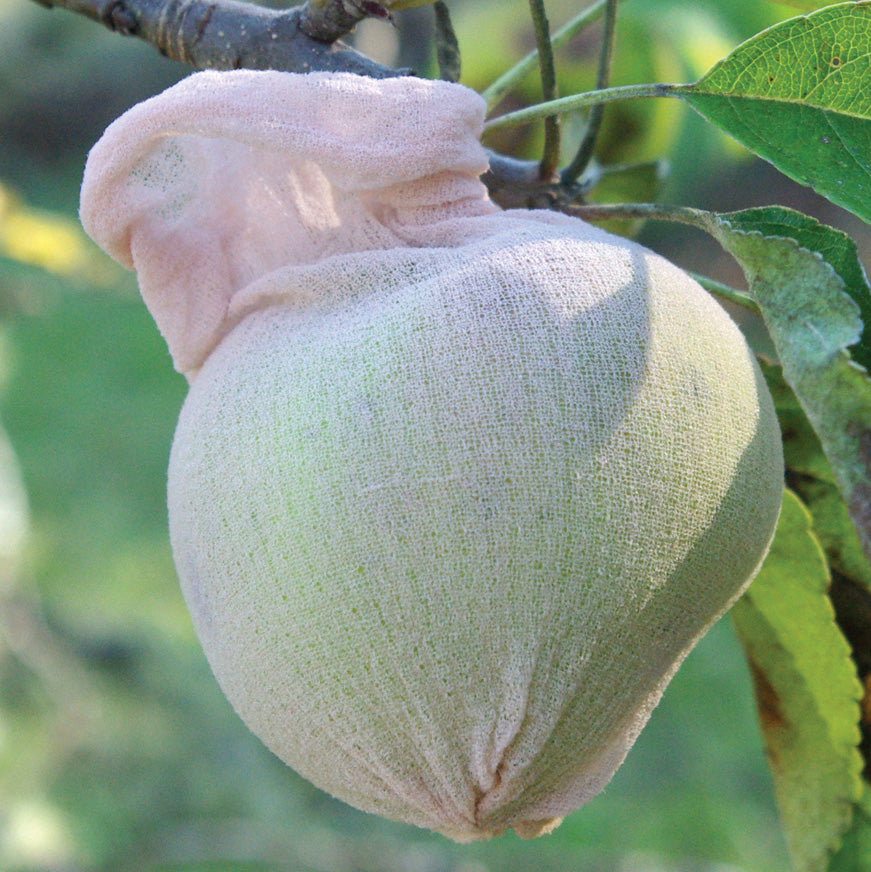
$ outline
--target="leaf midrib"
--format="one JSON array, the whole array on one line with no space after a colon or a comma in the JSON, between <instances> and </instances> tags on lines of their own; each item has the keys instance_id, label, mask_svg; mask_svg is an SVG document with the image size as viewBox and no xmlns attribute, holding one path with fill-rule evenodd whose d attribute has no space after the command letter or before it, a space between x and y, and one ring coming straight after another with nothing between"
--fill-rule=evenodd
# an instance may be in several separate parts
<instances>
[{"instance_id":1,"label":"leaf midrib","mask_svg":"<svg viewBox=\"0 0 871 872\"><path fill-rule=\"evenodd\" d=\"M824 113L848 117L863 121L871 121L871 106L865 115L812 103L803 102L801 98L790 99L778 98L767 96L719 91L713 91L700 88L696 85L687 85L675 89L676 95L689 99L697 95L732 100L763 102L788 105L800 108L810 108Z\"/></svg>"}]
</instances>

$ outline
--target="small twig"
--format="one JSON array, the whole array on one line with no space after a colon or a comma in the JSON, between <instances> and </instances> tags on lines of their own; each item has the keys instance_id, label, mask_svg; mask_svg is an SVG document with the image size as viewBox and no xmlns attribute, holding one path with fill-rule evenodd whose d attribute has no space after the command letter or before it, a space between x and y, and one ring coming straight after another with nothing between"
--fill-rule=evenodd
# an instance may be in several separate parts
<instances>
[{"instance_id":1,"label":"small twig","mask_svg":"<svg viewBox=\"0 0 871 872\"><path fill-rule=\"evenodd\" d=\"M481 92L489 108L495 106L515 84L521 80L537 65L539 51L535 49L499 77L489 86ZM596 0L552 35L551 43L554 50L558 49L583 29L598 20L604 13L607 0Z\"/></svg>"},{"instance_id":2,"label":"small twig","mask_svg":"<svg viewBox=\"0 0 871 872\"><path fill-rule=\"evenodd\" d=\"M592 107L589 114L585 133L574 159L563 171L561 176L564 183L573 184L584 173L592 158L604 114L605 104L600 102ZM610 75L616 32L617 0L607 0L601 51L596 84L596 90L606 89L610 82Z\"/></svg>"},{"instance_id":3,"label":"small twig","mask_svg":"<svg viewBox=\"0 0 871 872\"><path fill-rule=\"evenodd\" d=\"M437 0L434 4L435 22L435 42L440 79L452 82L458 82L461 74L461 59L458 41L452 23L448 6L441 0Z\"/></svg>"},{"instance_id":4,"label":"small twig","mask_svg":"<svg viewBox=\"0 0 871 872\"><path fill-rule=\"evenodd\" d=\"M653 97L676 97L691 86L680 84L658 83L616 86L568 96L528 107L499 116L485 123L485 130L490 130L518 125L552 115L588 108L600 103L614 102L620 100Z\"/></svg>"},{"instance_id":5,"label":"small twig","mask_svg":"<svg viewBox=\"0 0 871 872\"><path fill-rule=\"evenodd\" d=\"M601 221L617 219L627 219L660 220L684 224L709 232L713 226L711 213L690 207L650 203L619 203L617 204L579 204L572 209L571 213L588 221Z\"/></svg>"},{"instance_id":6,"label":"small twig","mask_svg":"<svg viewBox=\"0 0 871 872\"><path fill-rule=\"evenodd\" d=\"M543 99L546 103L557 99L557 90L553 47L551 41L549 24L543 0L529 0L530 9L534 26L538 53ZM560 117L555 114L544 118L545 136L543 154L540 162L539 173L542 180L551 180L555 175L558 167L560 154Z\"/></svg>"},{"instance_id":7,"label":"small twig","mask_svg":"<svg viewBox=\"0 0 871 872\"><path fill-rule=\"evenodd\" d=\"M755 313L760 315L760 309L756 302L745 292L707 277L693 272L689 272L690 276L712 294L726 301L730 302Z\"/></svg>"}]
</instances>

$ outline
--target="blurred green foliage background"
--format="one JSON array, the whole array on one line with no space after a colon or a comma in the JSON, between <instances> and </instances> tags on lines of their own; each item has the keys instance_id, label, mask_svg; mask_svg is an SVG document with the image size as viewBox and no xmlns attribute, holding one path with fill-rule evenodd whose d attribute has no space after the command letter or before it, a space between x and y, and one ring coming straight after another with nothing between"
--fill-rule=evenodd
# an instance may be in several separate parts
<instances>
[{"instance_id":1,"label":"blurred green foliage background","mask_svg":"<svg viewBox=\"0 0 871 872\"><path fill-rule=\"evenodd\" d=\"M0 442L0 868L3 872L105 870L286 870L290 872L513 872L517 870L607 872L785 872L787 866L743 657L727 621L722 621L689 657L611 787L547 838L527 843L512 836L470 847L354 811L320 793L271 756L237 719L213 681L191 628L174 576L166 529L165 472L174 423L186 390L128 275L90 245L75 222L78 187L87 150L114 116L188 72L145 45L110 34L91 22L23 0L0 0L0 414L9 440ZM667 158L671 170L659 197L718 210L777 202L803 209L856 235L866 262L870 244L863 225L749 157L675 101L644 101L609 108L598 156L607 163ZM628 0L622 5L614 83L693 80L741 40L795 11L774 3ZM481 89L533 45L524 0L456 0L450 4L464 53L464 83ZM431 9L402 12L398 32L368 21L355 37L360 47L384 60L428 68ZM738 271L713 245L686 231L648 227L641 238L684 266L738 284ZM561 92L589 89L595 77L598 28L591 28L559 55ZM533 155L539 146L539 131L518 129L489 144L509 153ZM580 4L555 0L548 7L555 26L568 18ZM504 107L538 98L532 75ZM567 120L567 142L581 130L578 121Z\"/></svg>"}]
</instances>

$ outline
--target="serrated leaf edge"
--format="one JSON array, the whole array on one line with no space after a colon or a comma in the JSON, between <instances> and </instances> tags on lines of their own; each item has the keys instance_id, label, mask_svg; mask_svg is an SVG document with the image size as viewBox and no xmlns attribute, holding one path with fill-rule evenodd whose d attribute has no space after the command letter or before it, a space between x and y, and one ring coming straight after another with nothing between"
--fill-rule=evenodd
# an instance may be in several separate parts
<instances>
[{"instance_id":1,"label":"serrated leaf edge","mask_svg":"<svg viewBox=\"0 0 871 872\"><path fill-rule=\"evenodd\" d=\"M722 217L722 213L711 213L716 219L715 224L722 224L728 226L728 232L738 235L747 237L756 236L762 239L770 239L785 242L793 246L797 250L812 256L836 279L840 286L839 290L848 303L858 324L855 338L838 346L826 360L826 365L834 362L839 353L846 353L849 363L868 376L868 370L853 359L849 352L849 348L860 343L865 325L861 316L861 310L858 304L846 290L846 283L834 267L826 259L821 253L805 247L800 244L792 237L767 234L757 230L746 230L742 228L737 228L730 222ZM720 240L728 252L728 247Z\"/></svg>"},{"instance_id":2,"label":"serrated leaf edge","mask_svg":"<svg viewBox=\"0 0 871 872\"><path fill-rule=\"evenodd\" d=\"M861 737L859 722L861 715L859 708L862 697L862 689L857 676L856 681L856 690L859 696L854 699L857 711L857 718L854 726L855 740L841 747L838 752L847 762L846 773L854 788L852 796L844 797L838 801L838 806L843 808L842 819L839 830L823 845L827 861L840 849L861 805L865 782L862 777L864 763L859 748ZM757 618L769 631L774 641L787 660L793 674L798 677L804 689L808 686L796 664L795 657L790 648L783 644L783 637L755 604L749 596L752 586L745 595L746 605L755 611ZM832 608L832 623L847 649L847 656L852 662L852 650L837 625ZM808 692L812 708L823 723L827 723L819 708L814 695ZM745 655L749 664L753 664L757 668L749 650L745 648ZM763 743L767 749L768 741L761 726ZM827 602L831 608L831 602L826 595Z\"/></svg>"},{"instance_id":3,"label":"serrated leaf edge","mask_svg":"<svg viewBox=\"0 0 871 872\"><path fill-rule=\"evenodd\" d=\"M830 569L826 553L814 529L812 513L799 496L788 488L784 488L784 498L792 498L801 509L805 525L805 532L816 551L826 574L826 588L812 592L823 598L830 624L845 659L853 668L853 694L850 698L855 706L855 718L851 730L852 738L842 740L840 751L848 763L847 774L854 786L854 795L843 799L838 803L846 808L841 829L824 847L828 859L840 848L864 796L865 782L863 778L864 762L859 748L862 737L860 725L861 717L861 702L864 696L864 692L853 657L853 650L837 622L835 610L827 591L831 581ZM772 639L784 655L792 671L806 690L809 686L797 664L796 657L791 647L784 643L786 635L770 622L765 613L753 599L754 587L752 583L742 598L746 606L754 610L758 620L767 627ZM813 693L807 692L811 706L824 724L828 722ZM742 643L749 663L753 662L749 649ZM763 731L763 741L767 743Z\"/></svg>"}]
</instances>

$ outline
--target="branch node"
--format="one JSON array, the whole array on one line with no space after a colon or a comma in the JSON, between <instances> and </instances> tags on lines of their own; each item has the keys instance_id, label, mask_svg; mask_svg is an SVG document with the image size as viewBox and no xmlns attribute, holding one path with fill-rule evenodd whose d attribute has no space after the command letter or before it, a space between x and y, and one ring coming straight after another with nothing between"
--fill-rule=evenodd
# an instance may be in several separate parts
<instances>
[{"instance_id":1,"label":"branch node","mask_svg":"<svg viewBox=\"0 0 871 872\"><path fill-rule=\"evenodd\" d=\"M138 18L133 11L128 8L124 0L111 0L108 4L100 7L99 14L101 22L110 29L122 35L128 36L137 34L139 26Z\"/></svg>"},{"instance_id":2,"label":"branch node","mask_svg":"<svg viewBox=\"0 0 871 872\"><path fill-rule=\"evenodd\" d=\"M350 33L359 22L367 18L375 18L394 23L392 14L387 6L377 0L309 0L301 7L300 28L305 35L312 39L331 44Z\"/></svg>"}]
</instances>

